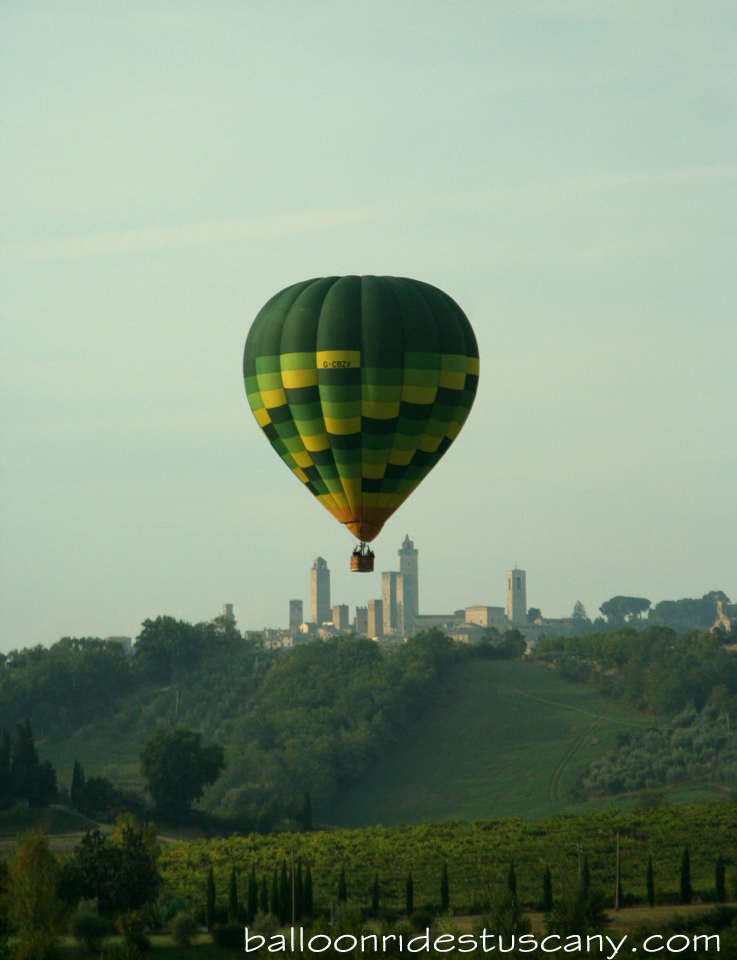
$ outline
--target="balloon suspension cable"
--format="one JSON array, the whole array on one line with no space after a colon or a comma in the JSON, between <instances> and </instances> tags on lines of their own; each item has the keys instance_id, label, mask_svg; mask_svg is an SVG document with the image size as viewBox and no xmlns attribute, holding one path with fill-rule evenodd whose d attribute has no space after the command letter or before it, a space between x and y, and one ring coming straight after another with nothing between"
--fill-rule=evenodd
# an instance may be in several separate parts
<instances>
[{"instance_id":1,"label":"balloon suspension cable","mask_svg":"<svg viewBox=\"0 0 737 960\"><path fill-rule=\"evenodd\" d=\"M354 572L373 572L375 555L366 542L360 541L358 546L354 550L351 559L350 569Z\"/></svg>"}]
</instances>

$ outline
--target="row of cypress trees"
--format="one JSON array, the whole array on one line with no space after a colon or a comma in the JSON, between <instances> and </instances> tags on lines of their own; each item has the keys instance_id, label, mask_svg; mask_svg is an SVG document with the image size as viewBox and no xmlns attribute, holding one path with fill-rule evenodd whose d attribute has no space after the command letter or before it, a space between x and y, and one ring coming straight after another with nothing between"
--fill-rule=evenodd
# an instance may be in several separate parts
<instances>
[{"instance_id":1,"label":"row of cypress trees","mask_svg":"<svg viewBox=\"0 0 737 960\"><path fill-rule=\"evenodd\" d=\"M280 870L275 868L270 884L264 874L259 881L253 866L247 880L244 901L239 899L237 874L234 867L231 871L228 886L227 915L229 923L244 922L251 925L258 913L273 913L283 926L291 921L293 900L291 871L287 867L287 862L283 861ZM294 873L294 921L313 916L313 887L311 870L308 864L304 870L299 860ZM214 926L216 919L216 891L213 867L209 868L206 882L205 917L208 930Z\"/></svg>"},{"instance_id":2,"label":"row of cypress trees","mask_svg":"<svg viewBox=\"0 0 737 960\"><path fill-rule=\"evenodd\" d=\"M295 922L314 915L312 873L308 864L303 871L302 861L298 862L295 871L293 892L291 872L285 859L279 869L274 869L270 884L264 875L259 881L252 866L246 885L245 900L240 903L236 870L231 870L228 889L227 914L229 923L241 922L252 923L258 913L273 913L283 925L291 922L293 901ZM687 845L683 852L680 875L680 903L691 904L693 897L689 849ZM214 924L216 913L216 893L213 867L209 868L206 889L206 922L209 930ZM543 873L542 888L542 904L544 912L551 913L554 903L551 868L547 865ZM715 890L717 903L726 902L725 863L720 853L715 865ZM440 880L440 913L448 912L450 905L450 889L448 865L443 863ZM410 870L405 881L405 910L408 917L415 913L413 876ZM655 873L651 856L648 862L646 878L647 901L652 908L655 903ZM380 906L380 883L378 873L374 877L371 899L371 915L378 918ZM342 866L338 882L337 903L347 903L348 895L345 868ZM584 856L581 870L580 887L586 891L592 886L588 856ZM507 888L512 898L517 899L517 881L515 867L512 861L507 876ZM622 903L621 881L618 901Z\"/></svg>"}]
</instances>

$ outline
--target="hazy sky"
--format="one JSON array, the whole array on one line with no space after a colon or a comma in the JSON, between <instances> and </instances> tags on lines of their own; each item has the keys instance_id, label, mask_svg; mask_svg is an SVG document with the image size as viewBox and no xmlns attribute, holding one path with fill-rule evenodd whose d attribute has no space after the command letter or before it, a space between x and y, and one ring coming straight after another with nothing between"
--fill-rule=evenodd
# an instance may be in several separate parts
<instances>
[{"instance_id":1,"label":"hazy sky","mask_svg":"<svg viewBox=\"0 0 737 960\"><path fill-rule=\"evenodd\" d=\"M396 569L396 552L406 532L420 550L420 606L425 614L505 601L505 571L516 562L528 572L528 601L549 616L566 616L580 598L590 614L615 593L671 600L720 588L737 600L736 19L733 3L582 0L398 0L39 2L0 3L2 412L2 649L53 642L64 635L136 635L147 616L211 619L230 601L243 628L287 625L289 598L309 599L309 567L322 554L332 570L332 602L362 603L380 595L380 569ZM247 408L241 373L242 349L251 321L269 296L299 279L345 273L411 276L443 288L466 310L480 340L481 376L475 407L457 443L376 540L377 573L367 577L347 571L353 540L302 487L269 447Z\"/></svg>"}]
</instances>

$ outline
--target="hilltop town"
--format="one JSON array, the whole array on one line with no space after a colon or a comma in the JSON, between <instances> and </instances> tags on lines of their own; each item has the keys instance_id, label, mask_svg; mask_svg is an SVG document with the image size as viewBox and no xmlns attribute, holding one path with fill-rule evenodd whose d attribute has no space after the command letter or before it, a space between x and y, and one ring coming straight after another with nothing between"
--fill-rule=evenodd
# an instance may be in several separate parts
<instances>
[{"instance_id":1,"label":"hilltop town","mask_svg":"<svg viewBox=\"0 0 737 960\"><path fill-rule=\"evenodd\" d=\"M289 626L285 629L268 628L263 631L264 643L269 648L290 647L310 639L351 632L380 641L391 642L401 641L422 630L439 628L452 639L473 644L479 641L487 629L494 628L501 633L512 628L518 630L529 644L533 645L542 634L570 634L575 628L575 618L550 619L530 614L527 605L526 571L515 567L506 572L506 606L473 605L446 613L420 613L419 552L407 534L397 554L398 562L397 569L381 572L381 597L368 599L366 606L357 606L352 619L348 604L331 604L330 570L324 557L316 557L310 571L309 619L305 618L304 602L299 598L289 601ZM233 618L232 605L224 605L224 616Z\"/></svg>"}]
</instances>

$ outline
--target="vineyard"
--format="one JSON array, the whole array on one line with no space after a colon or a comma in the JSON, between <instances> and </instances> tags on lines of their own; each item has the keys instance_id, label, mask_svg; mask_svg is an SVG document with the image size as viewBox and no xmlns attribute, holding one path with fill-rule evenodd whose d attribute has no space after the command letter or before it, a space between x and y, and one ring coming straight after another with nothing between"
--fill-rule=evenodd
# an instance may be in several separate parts
<instances>
[{"instance_id":1,"label":"vineyard","mask_svg":"<svg viewBox=\"0 0 737 960\"><path fill-rule=\"evenodd\" d=\"M660 807L627 815L615 810L577 816L562 814L533 824L514 817L477 823L447 822L385 828L340 829L300 834L253 835L170 845L163 849L161 866L168 889L196 903L204 900L206 873L212 864L220 898L224 898L231 869L235 868L243 885L253 866L258 877L269 878L291 854L312 868L315 908L323 909L336 899L341 868L345 869L349 904L368 905L375 874L379 876L382 907L403 909L406 875L412 870L416 904L438 904L442 866L448 864L452 908L457 912L473 912L482 909L495 885L505 881L511 861L515 864L520 901L531 908L541 900L543 870L550 865L556 894L572 890L578 879L580 856L587 856L593 880L607 891L614 889L616 833L620 834L622 888L626 898L645 900L648 857L653 858L657 902L677 902L680 863L686 843L690 849L693 887L697 898L713 896L715 860L721 853L731 868L737 865L737 806L727 803L686 807Z\"/></svg>"}]
</instances>

